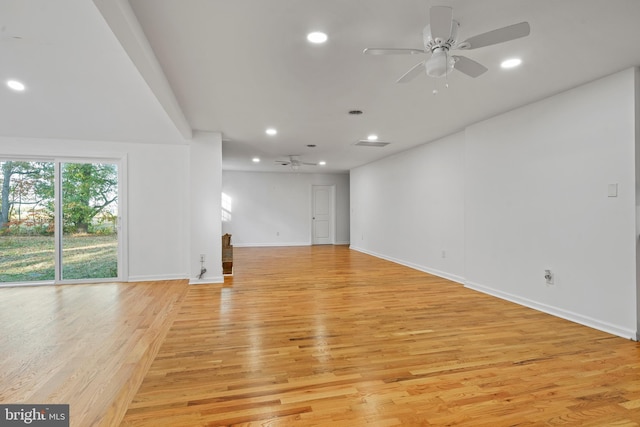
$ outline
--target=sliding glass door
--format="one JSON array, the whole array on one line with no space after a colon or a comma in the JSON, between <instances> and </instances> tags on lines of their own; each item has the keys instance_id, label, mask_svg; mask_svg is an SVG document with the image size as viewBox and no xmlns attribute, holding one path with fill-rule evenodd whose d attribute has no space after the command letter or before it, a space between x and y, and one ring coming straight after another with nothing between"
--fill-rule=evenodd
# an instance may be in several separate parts
<instances>
[{"instance_id":1,"label":"sliding glass door","mask_svg":"<svg viewBox=\"0 0 640 427\"><path fill-rule=\"evenodd\" d=\"M91 281L103 279L117 279L119 275L119 243L118 164L114 162L50 162L7 160L0 162L0 186L2 193L0 204L0 285L8 283Z\"/></svg>"},{"instance_id":2,"label":"sliding glass door","mask_svg":"<svg viewBox=\"0 0 640 427\"><path fill-rule=\"evenodd\" d=\"M50 281L55 279L55 201L53 196L54 180L54 162L44 162L10 160L0 161L0 283L15 282L29 282Z\"/></svg>"},{"instance_id":3,"label":"sliding glass door","mask_svg":"<svg viewBox=\"0 0 640 427\"><path fill-rule=\"evenodd\" d=\"M118 211L118 180L117 165L108 163L61 163L61 173L62 212L61 241L62 265L61 280L77 280L111 278L118 278L118 229L117 225Z\"/></svg>"}]
</instances>

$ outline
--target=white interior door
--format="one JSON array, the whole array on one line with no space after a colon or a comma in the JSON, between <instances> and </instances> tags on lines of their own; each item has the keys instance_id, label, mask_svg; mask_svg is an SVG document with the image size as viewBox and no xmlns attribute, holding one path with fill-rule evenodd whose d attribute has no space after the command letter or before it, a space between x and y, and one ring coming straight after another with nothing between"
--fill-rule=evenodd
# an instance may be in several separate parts
<instances>
[{"instance_id":1,"label":"white interior door","mask_svg":"<svg viewBox=\"0 0 640 427\"><path fill-rule=\"evenodd\" d=\"M334 214L334 193L335 191L333 186L327 186L315 185L312 187L313 197L312 196L313 203L312 212L313 216L312 221L312 244L316 245L325 244L334 244L334 225L335 221Z\"/></svg>"}]
</instances>

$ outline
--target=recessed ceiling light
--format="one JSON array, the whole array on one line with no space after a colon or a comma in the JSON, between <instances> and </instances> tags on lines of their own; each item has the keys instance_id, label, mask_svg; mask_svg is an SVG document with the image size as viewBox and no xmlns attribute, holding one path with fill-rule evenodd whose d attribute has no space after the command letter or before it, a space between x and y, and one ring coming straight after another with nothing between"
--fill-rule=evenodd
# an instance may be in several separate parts
<instances>
[{"instance_id":1,"label":"recessed ceiling light","mask_svg":"<svg viewBox=\"0 0 640 427\"><path fill-rule=\"evenodd\" d=\"M325 166L326 165L326 161L320 161L318 164L321 166Z\"/></svg>"},{"instance_id":2,"label":"recessed ceiling light","mask_svg":"<svg viewBox=\"0 0 640 427\"><path fill-rule=\"evenodd\" d=\"M270 135L272 136L277 134L277 130L274 128L269 128L265 130L266 134Z\"/></svg>"},{"instance_id":3,"label":"recessed ceiling light","mask_svg":"<svg viewBox=\"0 0 640 427\"><path fill-rule=\"evenodd\" d=\"M376 141L378 138L378 136L374 134L372 134L367 137L368 142L369 141Z\"/></svg>"},{"instance_id":4,"label":"recessed ceiling light","mask_svg":"<svg viewBox=\"0 0 640 427\"><path fill-rule=\"evenodd\" d=\"M7 86L12 89L16 91L21 91L25 90L25 85L22 83L18 81L14 80L10 80L8 81L7 82Z\"/></svg>"},{"instance_id":5,"label":"recessed ceiling light","mask_svg":"<svg viewBox=\"0 0 640 427\"><path fill-rule=\"evenodd\" d=\"M307 35L307 40L311 43L317 44L321 44L326 42L328 38L327 34L326 34L322 32L312 32Z\"/></svg>"},{"instance_id":6,"label":"recessed ceiling light","mask_svg":"<svg viewBox=\"0 0 640 427\"><path fill-rule=\"evenodd\" d=\"M251 160L255 163L259 163L260 162L260 158L256 157L255 157Z\"/></svg>"},{"instance_id":7,"label":"recessed ceiling light","mask_svg":"<svg viewBox=\"0 0 640 427\"><path fill-rule=\"evenodd\" d=\"M513 68L518 66L522 64L522 60L518 58L512 58L506 60L501 63L501 67L505 69Z\"/></svg>"}]
</instances>

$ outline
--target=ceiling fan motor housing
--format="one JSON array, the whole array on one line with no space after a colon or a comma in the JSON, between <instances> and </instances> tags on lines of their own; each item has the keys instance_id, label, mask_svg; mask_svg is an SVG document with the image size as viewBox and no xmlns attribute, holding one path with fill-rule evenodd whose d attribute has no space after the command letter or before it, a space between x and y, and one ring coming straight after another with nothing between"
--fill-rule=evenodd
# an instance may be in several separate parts
<instances>
[{"instance_id":1,"label":"ceiling fan motor housing","mask_svg":"<svg viewBox=\"0 0 640 427\"><path fill-rule=\"evenodd\" d=\"M423 43L425 51L429 51L433 52L437 48L445 48L448 50L452 48L456 44L457 32L459 25L458 21L452 19L451 26L451 31L450 35L446 40L439 38L434 39L431 34L431 30L430 25L426 25L423 30Z\"/></svg>"}]
</instances>

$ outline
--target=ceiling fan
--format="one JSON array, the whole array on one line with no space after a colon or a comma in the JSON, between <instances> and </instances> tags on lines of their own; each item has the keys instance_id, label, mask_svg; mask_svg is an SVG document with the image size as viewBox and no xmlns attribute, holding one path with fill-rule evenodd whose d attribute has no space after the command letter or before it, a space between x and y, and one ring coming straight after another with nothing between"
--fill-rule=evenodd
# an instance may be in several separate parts
<instances>
[{"instance_id":1,"label":"ceiling fan","mask_svg":"<svg viewBox=\"0 0 640 427\"><path fill-rule=\"evenodd\" d=\"M276 160L275 162L283 166L290 166L292 170L297 170L299 169L301 165L316 166L317 166L317 163L315 163L301 162L298 155L288 155L289 159L290 160Z\"/></svg>"},{"instance_id":2,"label":"ceiling fan","mask_svg":"<svg viewBox=\"0 0 640 427\"><path fill-rule=\"evenodd\" d=\"M454 49L469 50L505 42L530 35L530 27L528 22L522 22L480 34L462 41L457 40L457 31L460 24L453 18L453 9L448 6L432 6L430 10L429 23L423 30L423 39L424 49L404 48L366 48L363 53L371 55L421 54L432 53L428 59L417 64L398 79L396 83L404 83L410 81L426 69L426 74L431 77L441 77L445 76L454 69L474 78L479 76L488 70L485 66L465 56L449 55L449 51Z\"/></svg>"}]
</instances>

